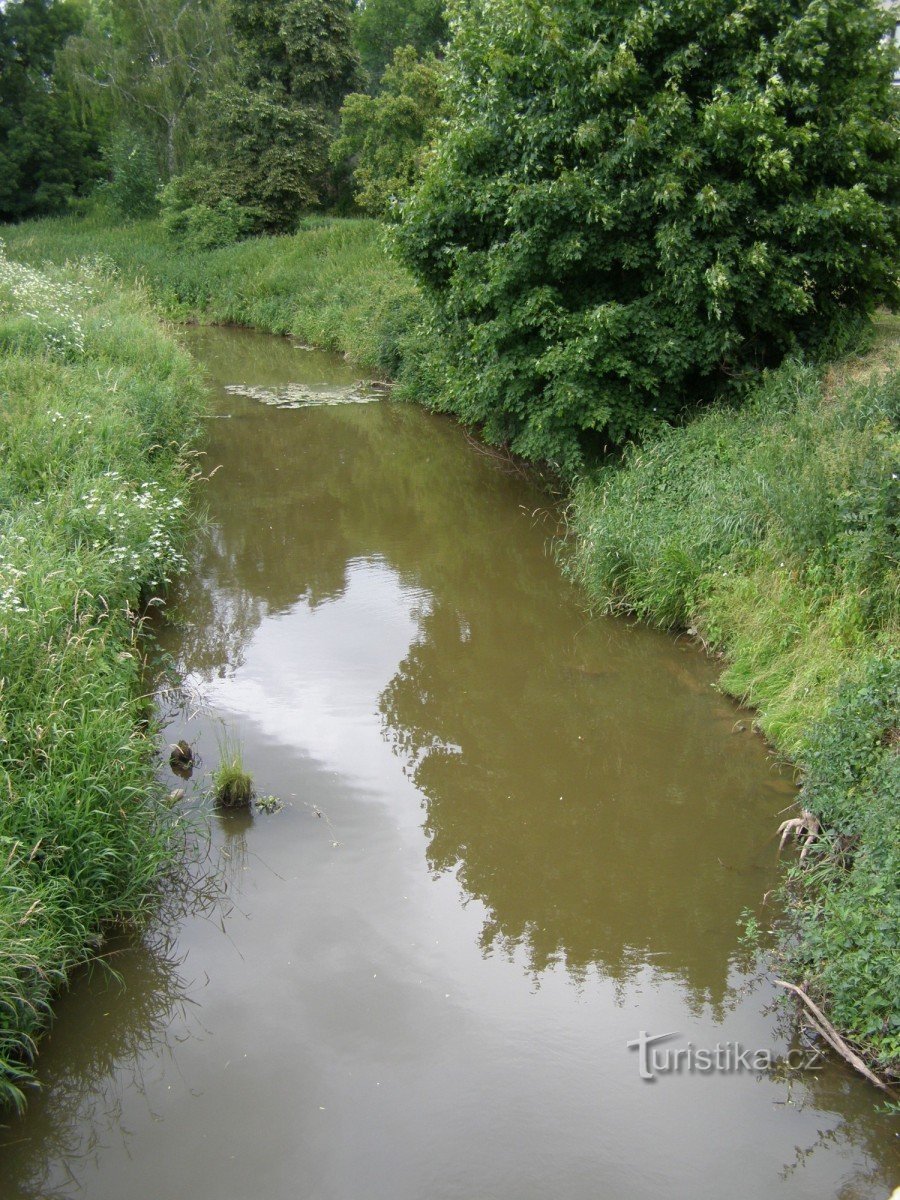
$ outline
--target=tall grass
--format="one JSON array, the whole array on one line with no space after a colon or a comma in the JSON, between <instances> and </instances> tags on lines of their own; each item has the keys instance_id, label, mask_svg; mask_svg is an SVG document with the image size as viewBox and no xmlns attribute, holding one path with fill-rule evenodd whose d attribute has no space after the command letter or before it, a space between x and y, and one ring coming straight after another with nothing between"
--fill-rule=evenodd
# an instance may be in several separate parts
<instances>
[{"instance_id":1,"label":"tall grass","mask_svg":"<svg viewBox=\"0 0 900 1200\"><path fill-rule=\"evenodd\" d=\"M319 347L343 353L361 365L392 375L399 370L403 341L411 333L420 301L411 277L386 253L384 227L372 220L311 218L292 236L256 238L219 249L181 253L156 219L111 227L98 218L65 218L25 223L3 230L11 257L38 264L46 260L58 264L84 256L114 263L124 279L141 283L164 313L173 319L244 325L279 334L290 334Z\"/></svg>"},{"instance_id":2,"label":"tall grass","mask_svg":"<svg viewBox=\"0 0 900 1200\"><path fill-rule=\"evenodd\" d=\"M87 958L111 921L139 920L153 902L161 872L171 861L177 825L153 780L153 743L145 731L147 711L140 698L141 650L135 612L142 595L162 590L182 561L191 444L197 436L201 394L189 361L155 323L144 301L116 289L103 270L79 268L39 271L11 262L0 249L0 853L0 1101L20 1106L37 1036L49 1018L52 998L73 967Z\"/></svg>"},{"instance_id":3,"label":"tall grass","mask_svg":"<svg viewBox=\"0 0 900 1200\"><path fill-rule=\"evenodd\" d=\"M726 658L722 687L758 710L757 723L778 748L798 762L806 777L800 803L820 820L825 831L807 865L793 869L788 881L794 921L781 946L789 967L827 1007L834 1022L883 1070L900 1072L900 764L897 729L900 724L900 368L900 321L884 319L875 352L827 374L795 362L772 372L742 409L712 408L681 428L671 428L579 482L572 495L571 518L576 537L567 570L608 611L628 611L662 626L690 626Z\"/></svg>"}]
</instances>

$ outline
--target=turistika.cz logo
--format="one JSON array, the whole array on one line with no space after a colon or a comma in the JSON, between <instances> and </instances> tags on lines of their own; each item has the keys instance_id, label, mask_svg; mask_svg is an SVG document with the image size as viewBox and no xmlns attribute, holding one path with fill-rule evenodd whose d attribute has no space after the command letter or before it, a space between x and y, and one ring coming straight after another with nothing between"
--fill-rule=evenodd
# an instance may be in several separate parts
<instances>
[{"instance_id":1,"label":"turistika.cz logo","mask_svg":"<svg viewBox=\"0 0 900 1200\"><path fill-rule=\"evenodd\" d=\"M692 1042L676 1047L662 1044L682 1035L676 1032L653 1035L641 1030L637 1038L626 1043L627 1048L638 1052L639 1073L642 1080L653 1082L662 1074L730 1074L751 1073L756 1075L776 1072L813 1070L823 1062L823 1056L819 1050L812 1048L793 1048L781 1056L770 1049L753 1049L745 1047L738 1041L717 1042L713 1048L696 1047Z\"/></svg>"}]
</instances>

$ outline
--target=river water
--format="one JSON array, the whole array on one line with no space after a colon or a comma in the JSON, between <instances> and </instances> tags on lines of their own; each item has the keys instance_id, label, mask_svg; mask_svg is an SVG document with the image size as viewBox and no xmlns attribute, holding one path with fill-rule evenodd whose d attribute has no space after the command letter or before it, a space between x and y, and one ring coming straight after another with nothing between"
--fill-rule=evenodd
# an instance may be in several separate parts
<instances>
[{"instance_id":1,"label":"river water","mask_svg":"<svg viewBox=\"0 0 900 1200\"><path fill-rule=\"evenodd\" d=\"M720 1065L745 1050L779 1056L802 1047L788 1018L771 1010L778 991L740 944L738 921L745 908L768 920L762 897L777 881L775 830L794 791L740 711L713 689L717 669L690 644L617 619L590 619L551 557L559 517L536 483L471 445L451 422L355 388L356 374L341 361L280 339L232 330L189 330L184 337L209 374L213 396L204 496L210 519L160 637L184 678L179 693L162 698L169 740L188 738L202 761L187 784L187 805L202 806L223 743L238 740L259 792L283 800L280 812L212 816L217 888L153 934L112 947L111 962L125 986L99 971L75 980L39 1059L43 1089L0 1143L1 1195L118 1200L571 1200L635 1198L885 1197L900 1180L897 1124L875 1112L878 1097L837 1063L802 1072L688 1069L686 1049L718 1051ZM674 1034L656 1052L683 1050L681 1070L641 1079L640 1035Z\"/></svg>"}]
</instances>

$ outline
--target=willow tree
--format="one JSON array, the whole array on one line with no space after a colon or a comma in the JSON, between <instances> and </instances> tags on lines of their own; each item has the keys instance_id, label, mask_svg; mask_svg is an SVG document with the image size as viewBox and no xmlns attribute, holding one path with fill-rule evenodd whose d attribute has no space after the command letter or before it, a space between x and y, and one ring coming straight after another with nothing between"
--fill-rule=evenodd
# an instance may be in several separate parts
<instances>
[{"instance_id":1,"label":"willow tree","mask_svg":"<svg viewBox=\"0 0 900 1200\"><path fill-rule=\"evenodd\" d=\"M68 40L60 65L85 104L113 128L139 131L155 150L161 175L170 176L183 169L192 158L202 102L228 71L230 44L223 0L94 0L91 20L82 35Z\"/></svg>"}]
</instances>

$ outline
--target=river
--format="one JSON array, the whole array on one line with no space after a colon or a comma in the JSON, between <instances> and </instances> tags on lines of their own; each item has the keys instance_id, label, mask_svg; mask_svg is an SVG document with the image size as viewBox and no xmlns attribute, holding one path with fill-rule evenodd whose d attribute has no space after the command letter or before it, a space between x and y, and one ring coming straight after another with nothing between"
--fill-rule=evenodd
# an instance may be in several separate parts
<instances>
[{"instance_id":1,"label":"river","mask_svg":"<svg viewBox=\"0 0 900 1200\"><path fill-rule=\"evenodd\" d=\"M124 985L97 969L74 980L38 1060L43 1089L1 1137L2 1196L123 1200L535 1200L886 1197L900 1179L897 1125L875 1111L880 1098L839 1063L801 1071L750 1069L746 1053L802 1056L789 1014L772 1010L778 991L739 940L742 911L770 919L762 898L778 879L774 832L795 793L742 712L714 689L717 667L689 643L620 619L592 619L552 558L560 515L535 480L472 445L452 422L356 387L357 373L340 360L281 339L236 330L196 329L183 335L209 376L213 398L204 469L218 468L200 494L210 514L159 638L182 674L182 688L160 698L168 741L187 738L201 760L185 786L187 806L203 806L223 742L237 740L260 794L279 797L281 811L211 815L215 885L144 937L113 944L109 958ZM655 1054L628 1043L666 1033Z\"/></svg>"}]
</instances>

